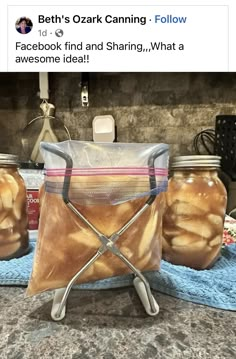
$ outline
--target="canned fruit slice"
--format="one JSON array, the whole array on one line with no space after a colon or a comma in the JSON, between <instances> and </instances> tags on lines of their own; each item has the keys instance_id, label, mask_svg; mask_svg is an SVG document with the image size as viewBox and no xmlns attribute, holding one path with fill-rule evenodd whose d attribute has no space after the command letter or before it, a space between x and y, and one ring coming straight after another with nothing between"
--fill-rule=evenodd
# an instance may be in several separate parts
<instances>
[{"instance_id":1,"label":"canned fruit slice","mask_svg":"<svg viewBox=\"0 0 236 359\"><path fill-rule=\"evenodd\" d=\"M176 225L181 228L196 235L200 235L202 237L207 238L211 238L214 234L215 231L214 228L208 220L202 217L192 218L177 217L176 221Z\"/></svg>"},{"instance_id":2,"label":"canned fruit slice","mask_svg":"<svg viewBox=\"0 0 236 359\"><path fill-rule=\"evenodd\" d=\"M2 220L0 224L0 228L1 230L6 229L13 229L14 225L15 225L15 221L14 220L11 216L8 216L6 217Z\"/></svg>"},{"instance_id":3,"label":"canned fruit slice","mask_svg":"<svg viewBox=\"0 0 236 359\"><path fill-rule=\"evenodd\" d=\"M10 187L12 193L12 197L14 201L15 200L19 191L19 187L16 180L15 179L12 175L8 174L4 174L3 177L5 179L6 183L8 183Z\"/></svg>"},{"instance_id":4,"label":"canned fruit slice","mask_svg":"<svg viewBox=\"0 0 236 359\"><path fill-rule=\"evenodd\" d=\"M211 250L207 245L207 240L205 239L201 239L200 241L192 242L191 245L179 246L172 246L172 249L177 252L180 252L185 254L189 254L197 252L201 252L200 253L204 250L210 251Z\"/></svg>"},{"instance_id":5,"label":"canned fruit slice","mask_svg":"<svg viewBox=\"0 0 236 359\"><path fill-rule=\"evenodd\" d=\"M197 235L192 234L194 233L185 232L184 234L174 237L171 242L172 246L181 246L179 247L186 246L197 246L197 242L202 242L203 240L205 244L206 243L206 239L201 237Z\"/></svg>"},{"instance_id":6,"label":"canned fruit slice","mask_svg":"<svg viewBox=\"0 0 236 359\"><path fill-rule=\"evenodd\" d=\"M178 216L198 216L203 214L204 212L202 208L197 207L186 201L187 202L181 202L178 200L177 200L171 205L170 209Z\"/></svg>"},{"instance_id":7,"label":"canned fruit slice","mask_svg":"<svg viewBox=\"0 0 236 359\"><path fill-rule=\"evenodd\" d=\"M155 212L152 218L150 218L150 219L146 225L141 239L138 246L138 256L140 259L143 255L149 251L150 251L152 239L154 238L157 226L158 216L158 212Z\"/></svg>"},{"instance_id":8,"label":"canned fruit slice","mask_svg":"<svg viewBox=\"0 0 236 359\"><path fill-rule=\"evenodd\" d=\"M0 188L0 196L2 205L2 209L7 210L11 209L13 205L13 200L12 193L8 184L2 182L2 180L1 179Z\"/></svg>"},{"instance_id":9,"label":"canned fruit slice","mask_svg":"<svg viewBox=\"0 0 236 359\"><path fill-rule=\"evenodd\" d=\"M218 235L212 239L209 243L209 247L210 246L212 247L221 245L222 243L223 238L222 235Z\"/></svg>"}]
</instances>

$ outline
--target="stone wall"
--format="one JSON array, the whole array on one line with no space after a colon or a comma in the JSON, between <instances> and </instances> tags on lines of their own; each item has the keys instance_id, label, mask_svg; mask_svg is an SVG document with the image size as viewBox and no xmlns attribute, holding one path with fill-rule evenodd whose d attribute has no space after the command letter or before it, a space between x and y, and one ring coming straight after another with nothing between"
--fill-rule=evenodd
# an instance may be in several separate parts
<instances>
[{"instance_id":1,"label":"stone wall","mask_svg":"<svg viewBox=\"0 0 236 359\"><path fill-rule=\"evenodd\" d=\"M203 129L214 128L216 114L236 114L236 73L162 73L93 73L89 75L90 80L89 97L90 106L86 108L81 107L80 87L81 77L79 73L50 73L50 100L56 107L56 115L68 128L73 139L86 140L92 140L92 120L97 115L111 114L115 118L117 129L117 141L122 142L164 142L171 145L171 154L193 154L192 141L195 135ZM0 139L0 152L20 153L22 158L27 159L42 125L39 120L22 132L29 121L41 114L39 108L40 102L38 88L38 73L1 73L0 78L0 122L1 126ZM61 141L66 138L59 121L56 125L56 132ZM21 149L24 144L24 151Z\"/></svg>"}]
</instances>

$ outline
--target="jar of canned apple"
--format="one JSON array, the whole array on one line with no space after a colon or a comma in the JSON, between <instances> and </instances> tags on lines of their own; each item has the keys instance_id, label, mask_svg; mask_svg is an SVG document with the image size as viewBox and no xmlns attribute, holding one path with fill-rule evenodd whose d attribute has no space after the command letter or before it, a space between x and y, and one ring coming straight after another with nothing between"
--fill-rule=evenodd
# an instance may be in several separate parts
<instances>
[{"instance_id":1,"label":"jar of canned apple","mask_svg":"<svg viewBox=\"0 0 236 359\"><path fill-rule=\"evenodd\" d=\"M28 251L29 246L27 226L28 227L27 207L26 196L26 190L24 182L18 171L19 164L17 156L8 154L0 154L0 260L7 260L13 258L20 257Z\"/></svg>"},{"instance_id":2,"label":"jar of canned apple","mask_svg":"<svg viewBox=\"0 0 236 359\"><path fill-rule=\"evenodd\" d=\"M163 259L177 265L182 265L196 269L206 269L211 267L219 257L221 249L227 198L226 190L218 175L218 171L220 167L220 157L216 156L180 156L174 158L171 166L172 176L169 180L168 189L166 193L166 208L163 219Z\"/></svg>"}]
</instances>

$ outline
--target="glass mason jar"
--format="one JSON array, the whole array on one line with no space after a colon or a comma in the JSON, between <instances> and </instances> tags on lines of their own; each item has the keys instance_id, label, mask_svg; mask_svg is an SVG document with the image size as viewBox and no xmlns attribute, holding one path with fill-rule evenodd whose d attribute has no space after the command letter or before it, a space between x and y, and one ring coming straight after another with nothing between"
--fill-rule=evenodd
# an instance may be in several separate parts
<instances>
[{"instance_id":1,"label":"glass mason jar","mask_svg":"<svg viewBox=\"0 0 236 359\"><path fill-rule=\"evenodd\" d=\"M173 176L169 179L168 190L166 193L166 207L163 219L163 259L174 264L182 265L197 269L206 269L211 267L219 257L222 244L225 210L226 212L227 195L226 190L218 175L218 170L220 166L220 157L216 156L180 156L174 158L171 168L173 172Z\"/></svg>"},{"instance_id":2,"label":"glass mason jar","mask_svg":"<svg viewBox=\"0 0 236 359\"><path fill-rule=\"evenodd\" d=\"M28 225L27 209L26 194L26 190L24 182L18 171L18 167L19 165L17 156L6 154L0 154L0 260L7 260L13 258L20 257L28 251L29 246L28 233L27 229Z\"/></svg>"}]
</instances>

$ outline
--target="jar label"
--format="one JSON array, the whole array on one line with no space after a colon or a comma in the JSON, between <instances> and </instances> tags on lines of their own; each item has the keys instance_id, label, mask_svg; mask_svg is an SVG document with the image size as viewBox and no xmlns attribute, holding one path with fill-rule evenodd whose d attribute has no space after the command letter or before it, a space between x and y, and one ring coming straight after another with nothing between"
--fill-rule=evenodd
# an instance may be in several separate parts
<instances>
[{"instance_id":1,"label":"jar label","mask_svg":"<svg viewBox=\"0 0 236 359\"><path fill-rule=\"evenodd\" d=\"M27 191L27 195L28 215L28 229L31 230L36 230L38 229L39 217L39 191L37 190L28 189Z\"/></svg>"}]
</instances>

